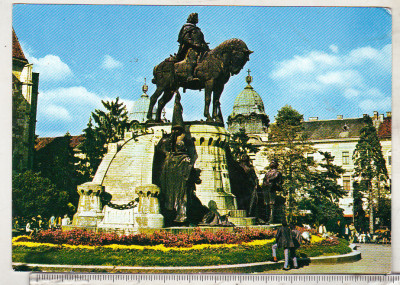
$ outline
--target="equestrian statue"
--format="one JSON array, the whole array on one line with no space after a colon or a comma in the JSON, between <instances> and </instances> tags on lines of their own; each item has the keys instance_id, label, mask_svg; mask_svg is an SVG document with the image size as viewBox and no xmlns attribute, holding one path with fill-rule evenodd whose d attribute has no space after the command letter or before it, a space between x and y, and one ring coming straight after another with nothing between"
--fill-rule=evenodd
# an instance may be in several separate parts
<instances>
[{"instance_id":1,"label":"equestrian statue","mask_svg":"<svg viewBox=\"0 0 400 285\"><path fill-rule=\"evenodd\" d=\"M171 56L156 66L153 71L154 77L152 81L157 86L156 90L150 99L150 103L147 115L148 120L152 119L153 109L158 99L158 105L155 120L157 122L161 122L161 113L167 103L169 102L181 86L183 89L200 90L205 89L205 101L204 112L207 122L223 122L220 106L220 97L225 85L228 81L231 75L235 75L239 73L249 59L249 55L253 52L248 49L246 44L241 39L232 39L225 41L212 50L210 50L199 27L195 26L198 22L198 13L192 13L188 18L187 22L181 29L178 37L179 47L178 53ZM213 104L212 117L209 110L212 98Z\"/></svg>"}]
</instances>

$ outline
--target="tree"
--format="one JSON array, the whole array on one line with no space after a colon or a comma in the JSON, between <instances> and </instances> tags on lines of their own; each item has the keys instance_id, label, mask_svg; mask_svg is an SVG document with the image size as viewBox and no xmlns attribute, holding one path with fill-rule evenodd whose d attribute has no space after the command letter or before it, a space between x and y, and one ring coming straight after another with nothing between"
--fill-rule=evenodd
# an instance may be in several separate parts
<instances>
[{"instance_id":1,"label":"tree","mask_svg":"<svg viewBox=\"0 0 400 285\"><path fill-rule=\"evenodd\" d=\"M125 105L121 102L119 102L119 97L117 97L115 101L101 101L106 111L101 110L97 109L92 113L92 117L97 125L95 129L100 139L104 141L104 143L111 143L116 142L123 138L125 132L128 127L128 113Z\"/></svg>"},{"instance_id":2,"label":"tree","mask_svg":"<svg viewBox=\"0 0 400 285\"><path fill-rule=\"evenodd\" d=\"M355 181L353 184L353 206L354 224L357 230L361 232L367 230L369 225L368 221L366 217L366 213L363 207L364 202L363 200L364 198L365 186L363 185L365 181L361 181L359 182Z\"/></svg>"},{"instance_id":3,"label":"tree","mask_svg":"<svg viewBox=\"0 0 400 285\"><path fill-rule=\"evenodd\" d=\"M71 135L67 132L64 137L57 137L46 146L35 153L34 168L35 172L40 172L42 177L48 178L56 187L59 191L63 191L67 193L69 202L76 206L79 199L76 189L79 184L83 183L83 179L81 173L79 173L77 164L78 160L75 156L74 151L70 144L71 142ZM59 207L63 207L61 204Z\"/></svg>"},{"instance_id":4,"label":"tree","mask_svg":"<svg viewBox=\"0 0 400 285\"><path fill-rule=\"evenodd\" d=\"M322 171L316 171L311 175L310 186L311 186L308 192L311 197L317 200L321 197L325 197L332 203L337 203L339 199L343 197L346 193L343 189L343 187L338 184L337 181L345 171L342 167L333 164L334 158L329 152L325 152L319 151L318 153L323 156L322 162L317 164Z\"/></svg>"},{"instance_id":5,"label":"tree","mask_svg":"<svg viewBox=\"0 0 400 285\"><path fill-rule=\"evenodd\" d=\"M287 201L288 217L289 221L291 221L295 212L297 211L297 204L298 200L295 194L299 194L300 197L304 195L309 182L311 178L312 171L315 165L314 161L307 159L307 154L316 152L304 134L302 124L303 116L290 106L286 105L279 110L275 119L275 123L270 125L271 131L269 137L270 143L266 155L269 160L276 159L279 163L279 167L282 173L284 181L283 188L287 191L286 196Z\"/></svg>"},{"instance_id":6,"label":"tree","mask_svg":"<svg viewBox=\"0 0 400 285\"><path fill-rule=\"evenodd\" d=\"M83 131L85 139L80 148L84 157L81 161L81 165L82 171L87 179L92 178L95 174L99 165L100 165L102 159L107 150L106 145L109 143L113 143L123 139L125 131L132 126L128 123L128 113L125 105L120 101L118 96L115 101L101 101L105 111L97 109L92 113L86 128ZM92 124L92 118L94 119L95 125Z\"/></svg>"},{"instance_id":7,"label":"tree","mask_svg":"<svg viewBox=\"0 0 400 285\"><path fill-rule=\"evenodd\" d=\"M303 210L311 210L311 223L315 223L319 224L323 223L326 225L333 221L335 222L343 217L343 209L340 208L338 203L340 198L344 196L345 192L342 187L337 183L337 179L346 171L342 167L333 164L334 158L329 152L325 152L319 151L319 154L323 156L322 162L318 163L319 169L314 171L311 175L307 197L302 199L299 204L299 208Z\"/></svg>"},{"instance_id":8,"label":"tree","mask_svg":"<svg viewBox=\"0 0 400 285\"><path fill-rule=\"evenodd\" d=\"M388 179L388 175L384 158L382 152L381 146L376 129L373 124L372 120L368 115L364 115L364 120L365 126L360 131L360 136L354 152L353 157L355 168L354 173L360 185L360 191L366 195L368 203L369 227L370 232L372 233L374 229L374 213L376 210L375 199L379 201L382 197Z\"/></svg>"},{"instance_id":9,"label":"tree","mask_svg":"<svg viewBox=\"0 0 400 285\"><path fill-rule=\"evenodd\" d=\"M84 154L84 158L82 158L80 163L81 165L81 170L83 174L87 180L93 177L97 169L100 164L106 150L104 142L99 134L93 127L92 120L91 116L87 125L87 128L83 130L84 141L80 146L80 151Z\"/></svg>"},{"instance_id":10,"label":"tree","mask_svg":"<svg viewBox=\"0 0 400 285\"><path fill-rule=\"evenodd\" d=\"M26 171L26 172L13 175L12 180L12 204L13 216L17 216L28 217L40 215L44 217L49 217L52 215L61 215L68 212L68 193L65 191L59 190L50 179L42 177L40 174L32 171Z\"/></svg>"},{"instance_id":11,"label":"tree","mask_svg":"<svg viewBox=\"0 0 400 285\"><path fill-rule=\"evenodd\" d=\"M231 153L235 160L238 161L241 155L246 154L253 153L257 153L259 149L259 147L252 144L248 142L250 138L246 133L244 128L242 128L236 133L232 134L231 138L229 142Z\"/></svg>"}]
</instances>

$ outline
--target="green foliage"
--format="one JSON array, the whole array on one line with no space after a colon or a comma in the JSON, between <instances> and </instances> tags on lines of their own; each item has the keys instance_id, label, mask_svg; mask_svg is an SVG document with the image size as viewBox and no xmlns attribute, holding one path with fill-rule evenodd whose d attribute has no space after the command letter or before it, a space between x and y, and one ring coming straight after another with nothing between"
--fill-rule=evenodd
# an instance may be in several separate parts
<instances>
[{"instance_id":1,"label":"green foliage","mask_svg":"<svg viewBox=\"0 0 400 285\"><path fill-rule=\"evenodd\" d=\"M121 102L119 102L119 97L117 97L115 101L101 101L106 111L101 110L97 109L93 112L92 111L92 116L96 124L96 133L99 137L100 140L104 141L104 143L109 143L116 142L122 139L126 130L128 126L128 113L125 105Z\"/></svg>"},{"instance_id":2,"label":"green foliage","mask_svg":"<svg viewBox=\"0 0 400 285\"><path fill-rule=\"evenodd\" d=\"M289 221L291 221L293 216L297 211L297 203L300 197L295 197L298 192L300 196L304 195L310 181L315 164L314 161L307 159L307 154L315 152L306 136L302 134L302 124L303 116L290 106L285 106L278 111L276 118L276 123L270 125L271 131L269 137L271 142L266 153L268 160L276 159L279 164L279 169L282 173L284 182L283 187L286 193L288 214Z\"/></svg>"},{"instance_id":3,"label":"green foliage","mask_svg":"<svg viewBox=\"0 0 400 285\"><path fill-rule=\"evenodd\" d=\"M259 147L252 144L248 142L250 138L249 137L245 132L245 129L241 128L237 133L232 134L229 144L232 156L233 156L236 161L238 161L241 156L241 155L251 153L257 153L259 149Z\"/></svg>"},{"instance_id":4,"label":"green foliage","mask_svg":"<svg viewBox=\"0 0 400 285\"><path fill-rule=\"evenodd\" d=\"M91 116L87 125L87 128L83 130L83 135L85 139L81 145L80 149L84 156L80 163L82 172L88 180L93 177L97 169L100 164L106 150L104 142L93 127L92 120Z\"/></svg>"},{"instance_id":5,"label":"green foliage","mask_svg":"<svg viewBox=\"0 0 400 285\"><path fill-rule=\"evenodd\" d=\"M391 226L391 200L392 199L383 197L384 198L379 199L378 202L377 218L379 218L379 225L382 226L388 227L390 230Z\"/></svg>"},{"instance_id":6,"label":"green foliage","mask_svg":"<svg viewBox=\"0 0 400 285\"><path fill-rule=\"evenodd\" d=\"M68 211L67 207L69 194L67 192L59 189L47 178L42 177L41 174L30 171L26 171L26 172L13 175L12 180L12 198L13 216L17 216L28 217L40 215L44 217L49 217L53 214L57 214L59 215L64 214Z\"/></svg>"},{"instance_id":7,"label":"green foliage","mask_svg":"<svg viewBox=\"0 0 400 285\"><path fill-rule=\"evenodd\" d=\"M374 213L376 210L376 205L374 205L374 200L379 200L383 197L385 188L388 178L388 174L385 161L383 157L381 144L380 143L376 129L373 124L372 120L367 114L364 118L365 126L360 131L360 137L353 154L354 166L355 164L354 174L360 184L359 191L366 196L368 203L368 210L370 218L369 227L370 232L373 232L374 228Z\"/></svg>"},{"instance_id":8,"label":"green foliage","mask_svg":"<svg viewBox=\"0 0 400 285\"><path fill-rule=\"evenodd\" d=\"M322 223L326 225L333 221L334 222L343 218L343 210L339 207L338 203L333 203L330 199L325 196L319 196L321 197L304 198L300 200L298 205L299 209L304 210L311 210L311 215L307 215L308 219L306 222L313 224L322 224Z\"/></svg>"},{"instance_id":9,"label":"green foliage","mask_svg":"<svg viewBox=\"0 0 400 285\"><path fill-rule=\"evenodd\" d=\"M43 149L41 149L35 153L34 166L34 170L41 173L42 176L47 178L53 182L58 190L66 192L68 195L68 201L77 206L79 196L76 191L78 185L84 182L83 176L79 173L77 164L78 160L75 156L73 148L70 146L71 138L70 134L68 133L63 137L57 137ZM58 205L58 207L64 208L66 204L64 205Z\"/></svg>"},{"instance_id":10,"label":"green foliage","mask_svg":"<svg viewBox=\"0 0 400 285\"><path fill-rule=\"evenodd\" d=\"M366 218L366 214L363 208L363 201L364 195L368 190L365 181L357 182L356 180L353 184L353 206L354 224L356 228L359 232L366 231L368 228L368 219Z\"/></svg>"},{"instance_id":11,"label":"green foliage","mask_svg":"<svg viewBox=\"0 0 400 285\"><path fill-rule=\"evenodd\" d=\"M337 203L339 199L343 197L346 193L343 189L337 182L337 181L345 171L342 167L333 164L334 158L329 152L325 152L319 151L319 154L323 156L322 162L317 165L323 170L321 171L316 171L311 175L310 186L308 193L312 199L318 201L321 197L326 198L332 203Z\"/></svg>"},{"instance_id":12,"label":"green foliage","mask_svg":"<svg viewBox=\"0 0 400 285\"><path fill-rule=\"evenodd\" d=\"M80 148L85 157L81 162L82 167L82 171L88 179L93 177L103 157L107 150L106 148L106 144L116 142L123 139L125 131L129 128L128 117L126 107L122 102L119 102L119 97L117 97L115 101L101 101L106 111L96 109L92 114L86 127L83 131L85 139ZM95 125L92 124L92 118L93 118Z\"/></svg>"}]
</instances>

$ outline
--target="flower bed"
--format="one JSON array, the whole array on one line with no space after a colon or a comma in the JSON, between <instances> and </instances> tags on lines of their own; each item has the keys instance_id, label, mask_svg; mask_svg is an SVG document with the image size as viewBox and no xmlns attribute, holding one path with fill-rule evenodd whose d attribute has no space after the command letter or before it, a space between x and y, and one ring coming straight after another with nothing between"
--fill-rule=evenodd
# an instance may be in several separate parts
<instances>
[{"instance_id":1,"label":"flower bed","mask_svg":"<svg viewBox=\"0 0 400 285\"><path fill-rule=\"evenodd\" d=\"M49 230L40 232L32 238L32 242L48 243L55 244L80 245L88 245L95 246L115 244L126 245L141 245L145 246L162 245L166 247L189 247L193 245L204 244L238 244L255 240L273 239L277 231L243 228L245 229L237 229L233 232L228 232L223 230L215 232L203 231L199 228L196 228L193 233L187 234L188 233L174 234L163 231L159 231L152 234L146 234L124 235L120 236L112 233L97 233L80 229L76 229L69 231L62 231L58 230L54 231Z\"/></svg>"},{"instance_id":2,"label":"flower bed","mask_svg":"<svg viewBox=\"0 0 400 285\"><path fill-rule=\"evenodd\" d=\"M27 263L85 265L118 265L141 266L200 266L259 262L271 260L271 248L274 241L275 232L265 230L241 229L232 233L226 232L208 232L197 229L193 234L180 234L176 235L165 232L159 232L149 235L142 234L138 235L120 236L113 234L97 234L92 232L77 230L68 232L54 231L45 231L32 238L25 236L13 238L13 261ZM316 236L312 236L311 244L303 245L298 251L300 256L314 257L313 256L342 254L350 252L347 241L336 238L330 239L323 239ZM278 259L283 259L283 251L278 249Z\"/></svg>"}]
</instances>

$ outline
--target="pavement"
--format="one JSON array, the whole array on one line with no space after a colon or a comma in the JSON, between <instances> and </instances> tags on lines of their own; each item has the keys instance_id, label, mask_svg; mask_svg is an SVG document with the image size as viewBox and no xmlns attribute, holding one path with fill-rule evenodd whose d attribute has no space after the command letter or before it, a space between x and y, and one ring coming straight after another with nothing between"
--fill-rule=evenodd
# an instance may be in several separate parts
<instances>
[{"instance_id":1,"label":"pavement","mask_svg":"<svg viewBox=\"0 0 400 285\"><path fill-rule=\"evenodd\" d=\"M281 269L264 271L263 273L274 274L383 274L390 273L391 269L391 261L392 253L390 244L357 244L357 251L361 251L361 260L355 261L350 263L328 264L315 264L311 263L308 265L303 266L298 269L294 270L285 271Z\"/></svg>"}]
</instances>

